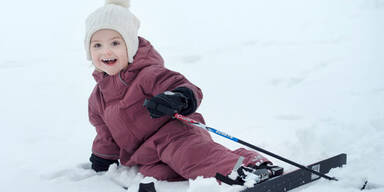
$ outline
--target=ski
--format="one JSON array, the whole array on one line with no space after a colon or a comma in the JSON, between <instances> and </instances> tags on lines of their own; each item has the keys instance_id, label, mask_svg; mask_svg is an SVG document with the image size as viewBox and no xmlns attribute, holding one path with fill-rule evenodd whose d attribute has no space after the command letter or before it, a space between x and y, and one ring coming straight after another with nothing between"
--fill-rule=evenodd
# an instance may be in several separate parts
<instances>
[{"instance_id":1,"label":"ski","mask_svg":"<svg viewBox=\"0 0 384 192\"><path fill-rule=\"evenodd\" d=\"M283 175L269 179L260 183L255 184L253 187L245 189L241 192L285 192L296 188L312 182L321 178L321 177L306 170L302 169L298 169L292 172L284 173ZM343 153L327 159L326 159L316 163L311 164L307 167L318 172L325 174L329 172L333 168L341 167L346 164L347 160L347 155ZM219 174L215 177L223 182L231 185L236 183L226 177Z\"/></svg>"},{"instance_id":2,"label":"ski","mask_svg":"<svg viewBox=\"0 0 384 192\"><path fill-rule=\"evenodd\" d=\"M304 185L314 181L320 179L320 177L314 174L302 169L297 170L293 171L274 178L272 178L264 182L254 185L254 187L245 189L243 192L284 192ZM347 154L340 154L335 156L316 163L306 166L311 169L325 174L329 172L333 168L341 167L346 164L347 160Z\"/></svg>"}]
</instances>

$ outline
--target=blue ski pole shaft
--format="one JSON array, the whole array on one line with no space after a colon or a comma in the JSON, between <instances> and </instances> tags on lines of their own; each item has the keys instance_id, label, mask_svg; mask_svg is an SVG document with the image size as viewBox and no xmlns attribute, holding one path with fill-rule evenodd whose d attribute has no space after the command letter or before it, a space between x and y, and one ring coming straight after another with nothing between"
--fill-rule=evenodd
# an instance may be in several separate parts
<instances>
[{"instance_id":1,"label":"blue ski pole shaft","mask_svg":"<svg viewBox=\"0 0 384 192\"><path fill-rule=\"evenodd\" d=\"M338 180L334 177L330 177L324 174L314 170L310 169L307 167L280 156L268 151L256 146L237 138L232 136L228 134L215 129L207 126L197 121L192 119L176 113L172 116L177 119L207 130L208 131L229 139L238 143L246 146L255 150L263 153L290 164L299 168L310 172L324 178L329 180L333 180L337 181Z\"/></svg>"}]
</instances>

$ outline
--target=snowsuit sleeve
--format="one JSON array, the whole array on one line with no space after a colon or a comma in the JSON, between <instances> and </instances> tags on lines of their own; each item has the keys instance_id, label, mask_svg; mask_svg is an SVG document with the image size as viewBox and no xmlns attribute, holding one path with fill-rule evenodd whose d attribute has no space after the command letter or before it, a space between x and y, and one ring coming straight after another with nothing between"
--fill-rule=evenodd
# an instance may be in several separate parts
<instances>
[{"instance_id":1,"label":"snowsuit sleeve","mask_svg":"<svg viewBox=\"0 0 384 192\"><path fill-rule=\"evenodd\" d=\"M96 128L97 135L94 139L92 147L92 153L97 156L106 159L115 160L119 159L120 148L118 146L115 142L107 126L99 114L96 105L95 107L95 102L92 96L91 97L88 106L89 120L92 125Z\"/></svg>"},{"instance_id":2,"label":"snowsuit sleeve","mask_svg":"<svg viewBox=\"0 0 384 192\"><path fill-rule=\"evenodd\" d=\"M145 71L146 75L146 81L145 79L146 84L144 86L144 91L151 96L154 96L158 94L162 93L166 91L171 91L179 87L186 87L193 91L197 103L197 107L199 106L202 100L203 96L202 92L200 88L193 84L181 74L163 67L154 67Z\"/></svg>"}]
</instances>

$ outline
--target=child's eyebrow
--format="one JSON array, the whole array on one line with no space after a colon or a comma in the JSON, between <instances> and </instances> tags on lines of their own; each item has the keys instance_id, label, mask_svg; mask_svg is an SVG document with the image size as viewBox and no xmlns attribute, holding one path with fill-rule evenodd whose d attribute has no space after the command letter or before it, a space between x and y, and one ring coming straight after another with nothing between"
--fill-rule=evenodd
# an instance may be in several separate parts
<instances>
[{"instance_id":1,"label":"child's eyebrow","mask_svg":"<svg viewBox=\"0 0 384 192\"><path fill-rule=\"evenodd\" d=\"M119 39L121 39L121 37L117 36L112 37L110 40ZM90 42L102 42L99 40L93 40Z\"/></svg>"},{"instance_id":2,"label":"child's eyebrow","mask_svg":"<svg viewBox=\"0 0 384 192\"><path fill-rule=\"evenodd\" d=\"M97 40L91 40L91 42L100 42Z\"/></svg>"},{"instance_id":3,"label":"child's eyebrow","mask_svg":"<svg viewBox=\"0 0 384 192\"><path fill-rule=\"evenodd\" d=\"M109 40L117 39L121 39L121 37L120 36L116 36L112 38Z\"/></svg>"}]
</instances>

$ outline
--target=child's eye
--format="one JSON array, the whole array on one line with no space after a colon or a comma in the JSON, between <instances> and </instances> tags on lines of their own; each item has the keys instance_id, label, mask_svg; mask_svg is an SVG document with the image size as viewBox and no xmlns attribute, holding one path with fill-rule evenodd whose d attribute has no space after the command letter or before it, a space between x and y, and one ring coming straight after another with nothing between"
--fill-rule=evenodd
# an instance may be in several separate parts
<instances>
[{"instance_id":1,"label":"child's eye","mask_svg":"<svg viewBox=\"0 0 384 192\"><path fill-rule=\"evenodd\" d=\"M113 46L117 46L121 44L120 43L119 41L113 41L112 44Z\"/></svg>"},{"instance_id":2,"label":"child's eye","mask_svg":"<svg viewBox=\"0 0 384 192\"><path fill-rule=\"evenodd\" d=\"M92 46L95 48L97 48L101 47L101 44L100 43L96 43Z\"/></svg>"}]
</instances>

